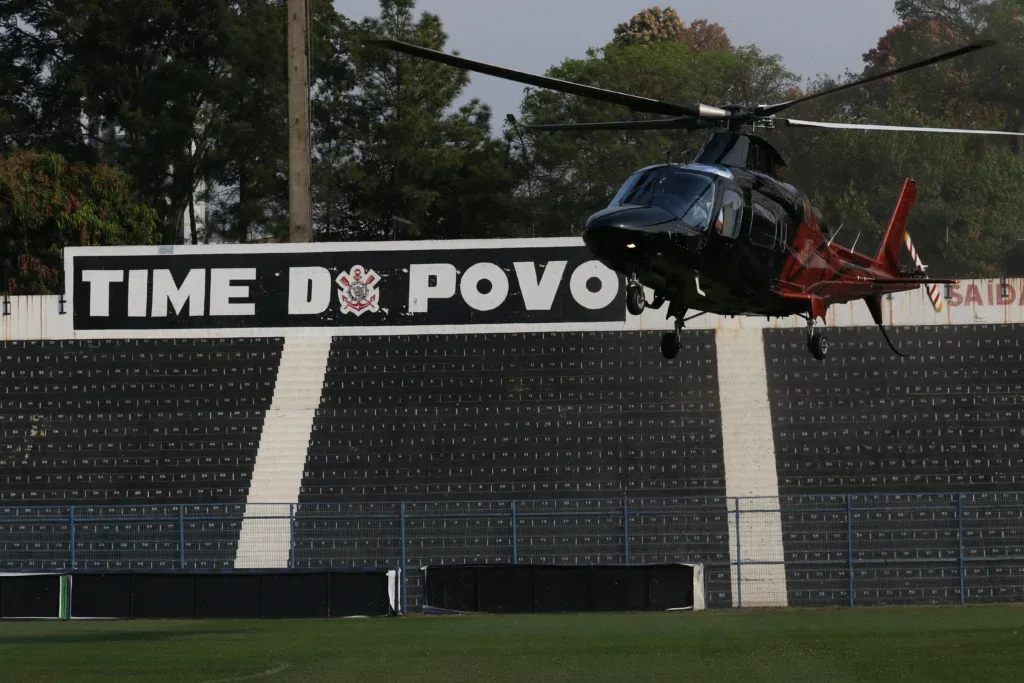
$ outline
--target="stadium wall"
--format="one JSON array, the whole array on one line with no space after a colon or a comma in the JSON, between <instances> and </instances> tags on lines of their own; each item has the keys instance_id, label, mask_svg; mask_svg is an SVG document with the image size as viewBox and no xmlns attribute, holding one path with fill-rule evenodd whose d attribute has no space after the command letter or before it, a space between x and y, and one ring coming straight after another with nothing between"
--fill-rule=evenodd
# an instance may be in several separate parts
<instances>
[{"instance_id":1,"label":"stadium wall","mask_svg":"<svg viewBox=\"0 0 1024 683\"><path fill-rule=\"evenodd\" d=\"M663 310L627 315L621 279L591 259L578 238L444 242L67 249L64 296L0 298L7 422L0 486L6 505L227 505L232 510L187 514L218 547L205 560L219 567L346 566L451 562L706 562L709 605L843 604L854 565L837 574L817 567L823 556L853 558L853 496L956 494L1024 490L1023 448L1024 280L970 280L941 291L935 306L924 289L887 298L886 317L896 343L913 356L893 358L862 303L830 309L832 356L823 364L809 358L800 319L698 318L689 324L683 353L673 362L660 358L658 336L670 326ZM93 473L114 475L120 466L106 450L185 457L216 453L179 476L189 486L165 486L140 474L123 487L75 486L37 454L82 461ZM99 569L108 558L111 509L88 508L75 547L93 533ZM177 512L165 530L170 566L185 552L186 512ZM162 419L178 420L187 436L140 437ZM364 304L351 295L357 267L378 295ZM892 587L883 551L865 585ZM134 435L108 423L158 410ZM104 393L103 402L52 402L80 391ZM912 553L915 564L900 585L922 581L925 557ZM32 445L47 424L64 442ZM162 364L162 380L139 383L152 363ZM157 472L179 462L165 459L137 464ZM896 535L885 541L896 552L914 544ZM846 543L817 538L828 524ZM174 377L182 365L200 368L195 377ZM868 536L887 532L865 521Z\"/></svg>"}]
</instances>

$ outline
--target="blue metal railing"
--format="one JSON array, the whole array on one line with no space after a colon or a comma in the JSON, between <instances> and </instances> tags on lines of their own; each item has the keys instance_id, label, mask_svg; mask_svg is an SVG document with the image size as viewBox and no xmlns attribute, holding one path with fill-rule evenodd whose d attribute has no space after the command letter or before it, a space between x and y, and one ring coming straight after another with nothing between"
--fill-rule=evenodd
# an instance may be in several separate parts
<instances>
[{"instance_id":1,"label":"blue metal railing","mask_svg":"<svg viewBox=\"0 0 1024 683\"><path fill-rule=\"evenodd\" d=\"M760 590L781 590L787 603L861 606L881 602L980 602L1024 600L1024 492L928 494L850 494L769 498L599 497L585 499L452 501L376 503L205 504L36 507L0 506L0 571L55 569L163 570L232 569L241 550L273 569L284 557L289 568L396 566L402 569L404 611L420 580L419 567L429 564L478 563L594 564L688 562L705 564L709 606L764 604Z\"/></svg>"}]
</instances>

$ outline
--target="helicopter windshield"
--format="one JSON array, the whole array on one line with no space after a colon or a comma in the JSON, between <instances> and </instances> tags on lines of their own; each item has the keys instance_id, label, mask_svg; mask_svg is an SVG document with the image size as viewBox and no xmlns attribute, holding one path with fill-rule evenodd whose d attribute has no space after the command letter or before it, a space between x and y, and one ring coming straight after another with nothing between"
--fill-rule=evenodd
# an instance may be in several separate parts
<instances>
[{"instance_id":1,"label":"helicopter windshield","mask_svg":"<svg viewBox=\"0 0 1024 683\"><path fill-rule=\"evenodd\" d=\"M711 215L715 197L715 184L713 179L701 174L668 167L659 167L639 172L630 177L611 201L609 207L629 205L636 206L653 206L661 208L672 214L674 218L702 231L708 229L711 223Z\"/></svg>"}]
</instances>

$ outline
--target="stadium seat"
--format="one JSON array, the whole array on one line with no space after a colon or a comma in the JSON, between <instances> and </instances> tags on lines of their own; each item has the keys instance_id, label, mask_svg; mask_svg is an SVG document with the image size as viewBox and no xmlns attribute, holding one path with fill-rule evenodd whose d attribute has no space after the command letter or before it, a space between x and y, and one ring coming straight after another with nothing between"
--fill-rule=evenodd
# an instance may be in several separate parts
<instances>
[{"instance_id":1,"label":"stadium seat","mask_svg":"<svg viewBox=\"0 0 1024 683\"><path fill-rule=\"evenodd\" d=\"M52 524L32 517L46 516L41 510L13 512L13 506L52 506L66 516L69 506L76 506L75 555L79 569L166 568L181 566L181 506L189 506L187 538L185 556L192 568L230 567L233 562L240 521L266 411L272 398L283 340L258 339L179 339L7 342L0 345L0 499L0 512L0 569L43 569L69 558L71 541L67 520ZM46 539L30 553L21 539Z\"/></svg>"},{"instance_id":2,"label":"stadium seat","mask_svg":"<svg viewBox=\"0 0 1024 683\"><path fill-rule=\"evenodd\" d=\"M704 510L689 515L672 512L631 514L631 561L728 561L724 472L714 336L710 331L686 332L683 362L664 361L658 349L659 333L555 333L335 338L331 351L321 404L314 422L299 502L329 504L342 500L367 504L405 502L409 516L407 558L410 568L439 562L511 562L511 500L521 501L517 530L518 562L623 562L621 503L609 509L589 509L587 498L704 496ZM316 519L316 513L303 505L297 523L296 560L301 567L348 566L364 554L395 563L398 544L394 529L380 530L382 522L368 517L347 523L360 542L334 543L334 519ZM728 567L708 577L712 593L725 604L730 600ZM460 502L434 519L423 519L412 511L439 500ZM575 499L582 508L538 509L545 499ZM418 571L411 572L410 597L417 600ZM676 529L671 541L655 538L656 532ZM489 501L480 508L467 508L471 501Z\"/></svg>"},{"instance_id":3,"label":"stadium seat","mask_svg":"<svg viewBox=\"0 0 1024 683\"><path fill-rule=\"evenodd\" d=\"M783 515L783 533L791 604L849 604L849 572L822 568L822 563L840 564L848 562L847 493L856 496L852 524L856 604L959 600L957 504L954 492L1024 491L1024 376L1019 372L1024 356L1024 337L1014 325L901 327L891 332L895 342L910 357L895 357L876 328L866 327L832 329L833 357L823 364L807 355L801 330L765 330L766 363ZM1021 535L982 540L975 524L967 522L966 547L974 543L1011 553L1024 545ZM902 570L885 569L898 560ZM973 512L966 507L964 517L969 521ZM1010 527L995 522L1001 533Z\"/></svg>"}]
</instances>

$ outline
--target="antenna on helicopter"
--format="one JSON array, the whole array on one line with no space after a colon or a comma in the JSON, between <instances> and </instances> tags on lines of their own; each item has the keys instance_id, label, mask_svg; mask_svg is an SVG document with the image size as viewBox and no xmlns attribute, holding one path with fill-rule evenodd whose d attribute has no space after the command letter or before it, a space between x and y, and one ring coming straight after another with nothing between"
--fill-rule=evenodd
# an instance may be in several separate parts
<instances>
[{"instance_id":1,"label":"antenna on helicopter","mask_svg":"<svg viewBox=\"0 0 1024 683\"><path fill-rule=\"evenodd\" d=\"M834 240L838 235L844 225L844 223L837 228L835 232L829 240L827 245L831 246Z\"/></svg>"},{"instance_id":2,"label":"antenna on helicopter","mask_svg":"<svg viewBox=\"0 0 1024 683\"><path fill-rule=\"evenodd\" d=\"M851 252L855 251L855 249L857 242L858 241L862 231L859 231L855 240L853 244L850 249Z\"/></svg>"}]
</instances>

